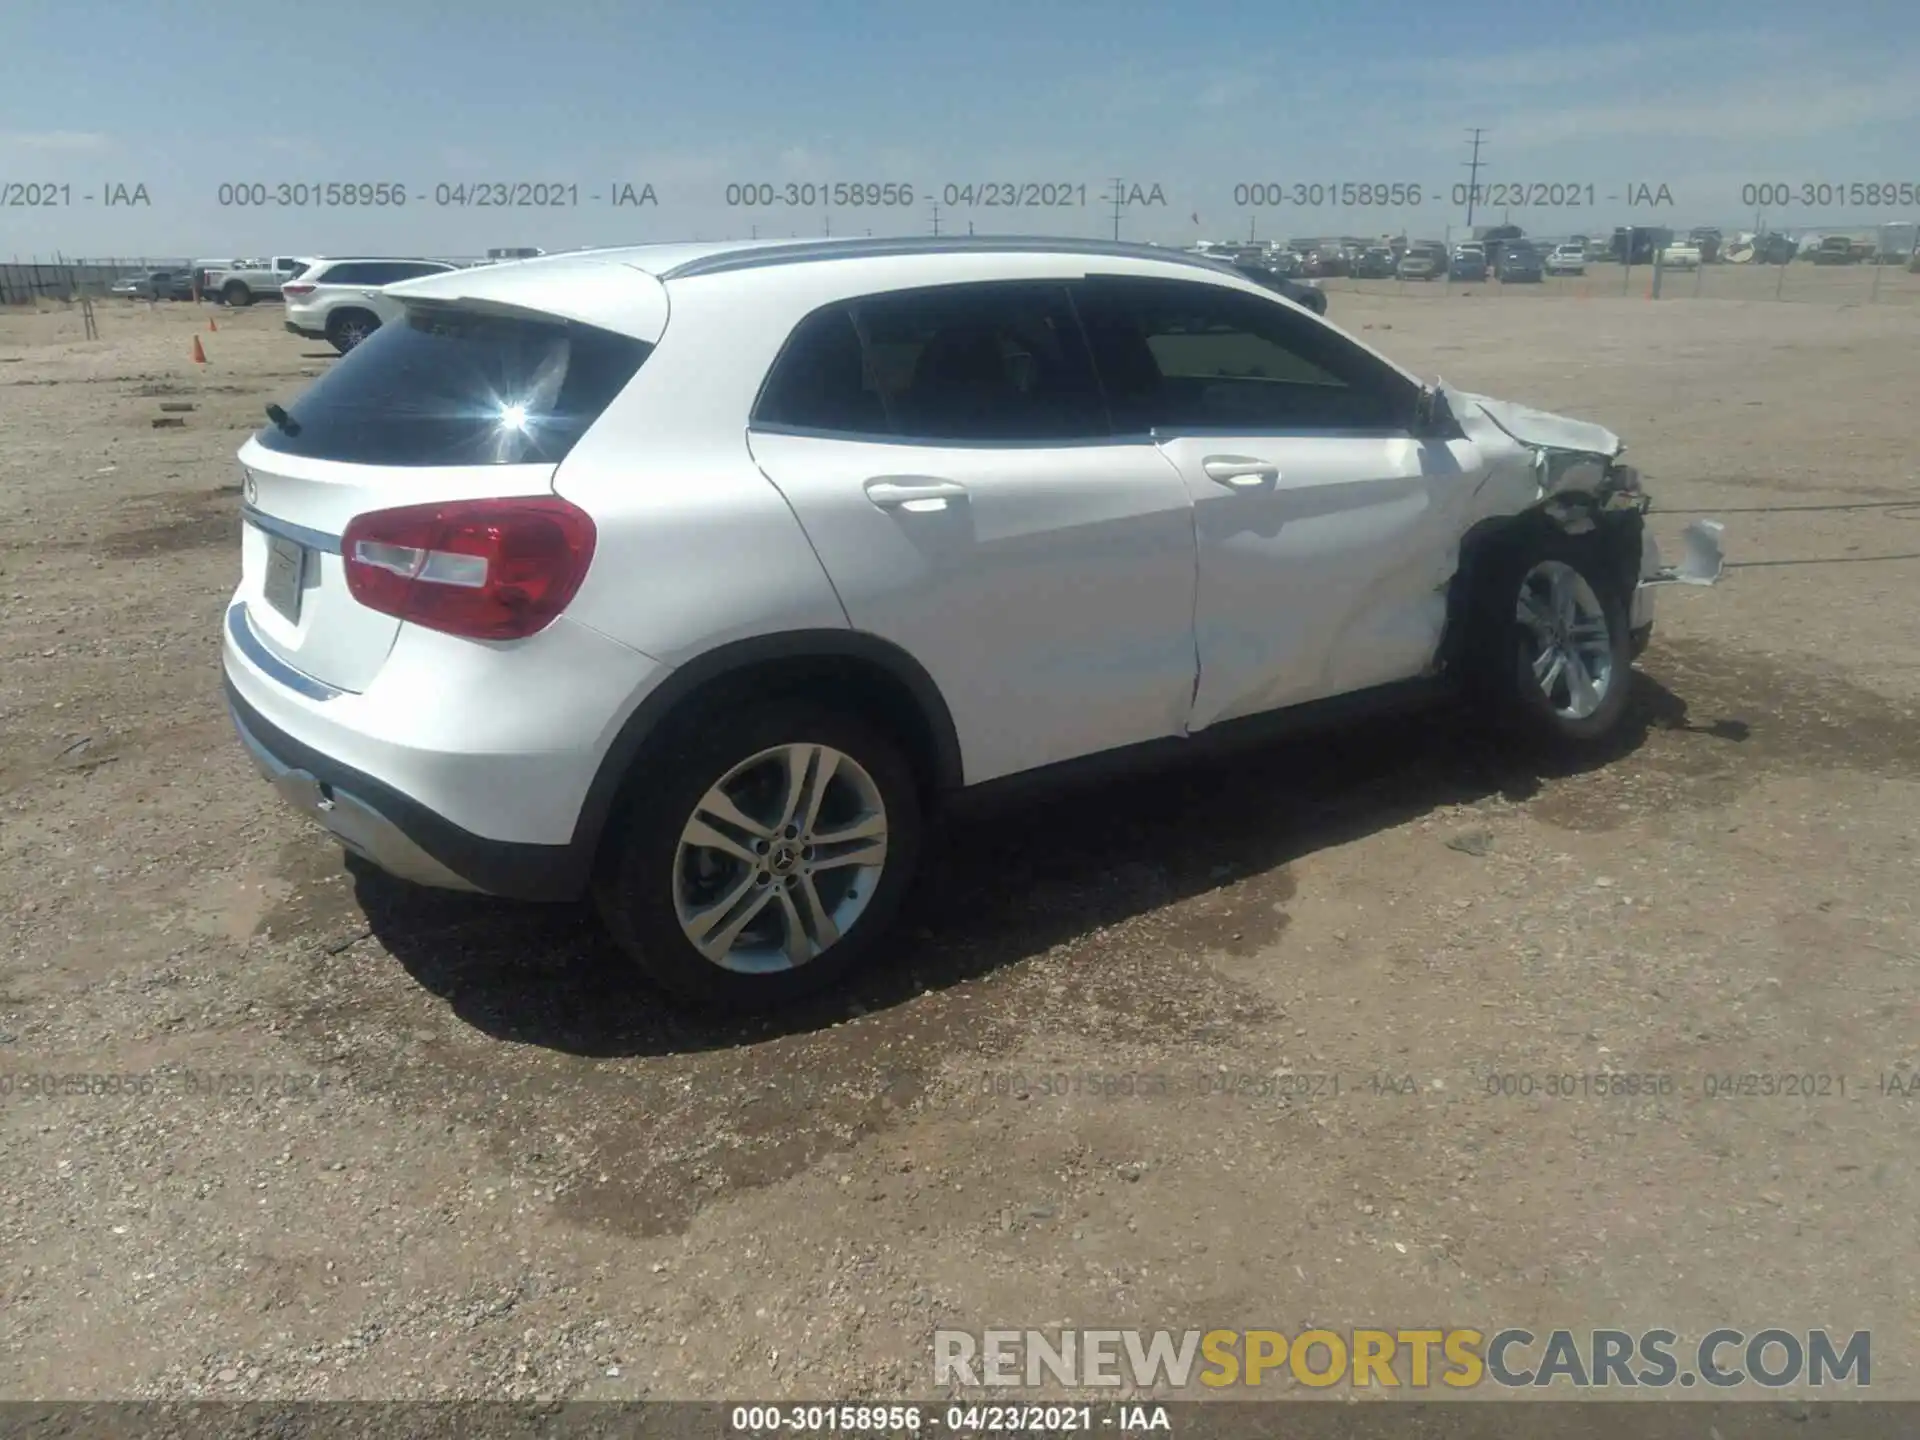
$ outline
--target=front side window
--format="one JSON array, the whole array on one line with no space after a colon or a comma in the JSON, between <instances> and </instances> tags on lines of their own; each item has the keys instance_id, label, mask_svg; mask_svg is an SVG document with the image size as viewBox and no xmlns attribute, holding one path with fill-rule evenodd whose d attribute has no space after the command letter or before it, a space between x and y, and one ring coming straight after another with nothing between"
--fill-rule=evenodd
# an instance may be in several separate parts
<instances>
[{"instance_id":1,"label":"front side window","mask_svg":"<svg viewBox=\"0 0 1920 1440\"><path fill-rule=\"evenodd\" d=\"M288 406L288 425L267 425L255 436L263 447L280 453L351 463L425 467L559 462L632 378L653 348L644 342L572 322L481 314L452 305L415 302L403 321L382 325Z\"/></svg>"},{"instance_id":2,"label":"front side window","mask_svg":"<svg viewBox=\"0 0 1920 1440\"><path fill-rule=\"evenodd\" d=\"M952 286L890 293L819 311L798 328L777 362L755 410L755 423L948 443L1043 443L1103 437L1111 432L1089 356L1064 287L1043 282Z\"/></svg>"},{"instance_id":3,"label":"front side window","mask_svg":"<svg viewBox=\"0 0 1920 1440\"><path fill-rule=\"evenodd\" d=\"M1416 387L1333 330L1272 301L1222 287L1177 280L1098 276L1076 288L1076 299L1116 427L1124 433L1189 429L1277 431L1398 428L1410 417Z\"/></svg>"}]
</instances>

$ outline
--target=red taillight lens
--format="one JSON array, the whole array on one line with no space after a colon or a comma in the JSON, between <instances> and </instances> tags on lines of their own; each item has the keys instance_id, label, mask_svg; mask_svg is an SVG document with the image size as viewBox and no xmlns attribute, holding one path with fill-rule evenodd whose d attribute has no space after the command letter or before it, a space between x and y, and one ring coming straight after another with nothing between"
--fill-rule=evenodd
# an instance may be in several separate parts
<instances>
[{"instance_id":1,"label":"red taillight lens","mask_svg":"<svg viewBox=\"0 0 1920 1440\"><path fill-rule=\"evenodd\" d=\"M287 296L303 296L313 293L316 287L311 284L287 284L282 286L282 295Z\"/></svg>"},{"instance_id":2,"label":"red taillight lens","mask_svg":"<svg viewBox=\"0 0 1920 1440\"><path fill-rule=\"evenodd\" d=\"M590 566L597 535L587 513L560 497L542 496L447 502L385 510L356 517L347 527L341 545L349 591L360 604L415 624L468 638L502 640L530 637L551 623L570 604Z\"/></svg>"}]
</instances>

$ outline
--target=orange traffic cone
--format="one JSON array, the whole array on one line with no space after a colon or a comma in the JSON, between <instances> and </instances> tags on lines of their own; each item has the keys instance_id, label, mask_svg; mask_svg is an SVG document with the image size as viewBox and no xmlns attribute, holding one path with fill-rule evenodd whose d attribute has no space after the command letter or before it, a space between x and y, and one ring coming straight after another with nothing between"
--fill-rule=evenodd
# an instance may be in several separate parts
<instances>
[{"instance_id":1,"label":"orange traffic cone","mask_svg":"<svg viewBox=\"0 0 1920 1440\"><path fill-rule=\"evenodd\" d=\"M217 324L213 317L209 317L208 328L208 332L217 332Z\"/></svg>"},{"instance_id":2,"label":"orange traffic cone","mask_svg":"<svg viewBox=\"0 0 1920 1440\"><path fill-rule=\"evenodd\" d=\"M197 334L193 340L191 358L193 363L200 365L206 364L206 356L200 339Z\"/></svg>"}]
</instances>

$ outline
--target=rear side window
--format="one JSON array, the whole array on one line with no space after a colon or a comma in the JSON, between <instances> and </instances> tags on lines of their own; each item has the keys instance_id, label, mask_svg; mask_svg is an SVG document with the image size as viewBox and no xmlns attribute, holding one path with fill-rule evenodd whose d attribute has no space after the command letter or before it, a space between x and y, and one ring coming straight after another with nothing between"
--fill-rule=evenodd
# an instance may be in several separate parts
<instances>
[{"instance_id":1,"label":"rear side window","mask_svg":"<svg viewBox=\"0 0 1920 1440\"><path fill-rule=\"evenodd\" d=\"M414 467L559 462L639 370L653 347L644 342L574 323L482 314L456 306L415 303L403 320L380 327L288 407L289 426L267 425L255 437L266 448L280 453L350 463Z\"/></svg>"},{"instance_id":2,"label":"rear side window","mask_svg":"<svg viewBox=\"0 0 1920 1440\"><path fill-rule=\"evenodd\" d=\"M888 434L892 432L887 410L872 370L867 365L858 331L849 308L836 306L814 313L798 327L781 354L756 409L755 423L851 434Z\"/></svg>"},{"instance_id":3,"label":"rear side window","mask_svg":"<svg viewBox=\"0 0 1920 1440\"><path fill-rule=\"evenodd\" d=\"M375 283L366 277L371 267L364 264L348 262L325 266L307 276L315 283L326 284L366 284Z\"/></svg>"},{"instance_id":4,"label":"rear side window","mask_svg":"<svg viewBox=\"0 0 1920 1440\"><path fill-rule=\"evenodd\" d=\"M958 443L1044 442L1105 437L1111 431L1087 349L1063 286L1016 283L953 286L891 293L820 311L799 326L780 357L756 407L755 422L837 432L893 435L903 439Z\"/></svg>"}]
</instances>

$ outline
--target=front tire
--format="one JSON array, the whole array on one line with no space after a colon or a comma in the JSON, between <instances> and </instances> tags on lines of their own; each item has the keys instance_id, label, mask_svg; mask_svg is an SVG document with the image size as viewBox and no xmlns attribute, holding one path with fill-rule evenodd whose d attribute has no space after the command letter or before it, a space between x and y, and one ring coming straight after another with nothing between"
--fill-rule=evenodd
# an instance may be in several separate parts
<instances>
[{"instance_id":1,"label":"front tire","mask_svg":"<svg viewBox=\"0 0 1920 1440\"><path fill-rule=\"evenodd\" d=\"M800 700L755 704L738 714L710 718L648 762L611 834L594 886L596 906L614 939L648 977L698 1010L737 1013L775 1008L827 988L868 959L885 939L908 890L920 847L922 824L916 777L897 744L856 717Z\"/></svg>"},{"instance_id":2,"label":"front tire","mask_svg":"<svg viewBox=\"0 0 1920 1440\"><path fill-rule=\"evenodd\" d=\"M1517 739L1559 753L1591 749L1604 744L1619 726L1628 702L1634 653L1629 609L1606 553L1591 537L1572 537L1555 530L1538 533L1507 546L1490 567L1481 586L1473 629L1472 678L1480 699Z\"/></svg>"}]
</instances>

